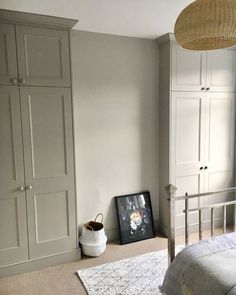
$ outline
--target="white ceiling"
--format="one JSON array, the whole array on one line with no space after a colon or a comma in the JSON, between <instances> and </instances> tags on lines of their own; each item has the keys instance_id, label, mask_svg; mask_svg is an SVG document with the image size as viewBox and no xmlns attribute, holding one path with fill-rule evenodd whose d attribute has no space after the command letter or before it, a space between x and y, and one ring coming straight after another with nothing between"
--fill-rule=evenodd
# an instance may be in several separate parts
<instances>
[{"instance_id":1,"label":"white ceiling","mask_svg":"<svg viewBox=\"0 0 236 295\"><path fill-rule=\"evenodd\" d=\"M77 29L86 31L97 32L153 39L168 32L173 32L174 24L177 16L184 7L194 0L0 0L0 8L28 12L64 17L79 19L79 23L74 27Z\"/></svg>"}]
</instances>

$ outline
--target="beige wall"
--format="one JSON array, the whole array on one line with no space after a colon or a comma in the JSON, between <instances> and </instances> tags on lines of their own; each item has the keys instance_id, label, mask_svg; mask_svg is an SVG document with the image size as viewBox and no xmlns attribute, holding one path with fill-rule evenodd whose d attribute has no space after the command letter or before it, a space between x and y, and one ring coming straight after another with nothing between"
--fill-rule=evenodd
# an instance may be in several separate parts
<instances>
[{"instance_id":1,"label":"beige wall","mask_svg":"<svg viewBox=\"0 0 236 295\"><path fill-rule=\"evenodd\" d=\"M76 158L78 218L78 223L81 224L95 217L96 213L103 212L105 219L105 227L109 236L116 233L117 226L114 196L150 189L155 220L158 220L158 53L155 41L85 32L72 30L71 38L74 109Z\"/></svg>"}]
</instances>

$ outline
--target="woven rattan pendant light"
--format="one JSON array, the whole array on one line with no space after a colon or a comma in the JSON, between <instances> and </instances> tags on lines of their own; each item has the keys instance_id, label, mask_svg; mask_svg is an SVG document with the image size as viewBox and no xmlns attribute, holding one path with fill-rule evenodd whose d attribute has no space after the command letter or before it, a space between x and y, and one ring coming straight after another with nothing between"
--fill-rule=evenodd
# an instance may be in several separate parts
<instances>
[{"instance_id":1,"label":"woven rattan pendant light","mask_svg":"<svg viewBox=\"0 0 236 295\"><path fill-rule=\"evenodd\" d=\"M192 50L210 50L228 47L236 44L236 0L196 0L188 6L181 12L176 21L174 30L176 39L181 47Z\"/></svg>"}]
</instances>

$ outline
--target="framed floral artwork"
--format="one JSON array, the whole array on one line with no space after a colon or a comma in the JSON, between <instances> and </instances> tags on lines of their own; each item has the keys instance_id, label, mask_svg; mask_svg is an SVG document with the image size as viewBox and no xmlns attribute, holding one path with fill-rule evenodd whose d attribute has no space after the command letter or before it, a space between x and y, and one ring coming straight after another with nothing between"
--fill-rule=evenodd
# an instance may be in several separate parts
<instances>
[{"instance_id":1,"label":"framed floral artwork","mask_svg":"<svg viewBox=\"0 0 236 295\"><path fill-rule=\"evenodd\" d=\"M121 244L125 244L155 237L154 229L152 209L150 195L148 191L138 193L120 196L116 196L115 199L118 221L119 228L120 242Z\"/></svg>"}]
</instances>

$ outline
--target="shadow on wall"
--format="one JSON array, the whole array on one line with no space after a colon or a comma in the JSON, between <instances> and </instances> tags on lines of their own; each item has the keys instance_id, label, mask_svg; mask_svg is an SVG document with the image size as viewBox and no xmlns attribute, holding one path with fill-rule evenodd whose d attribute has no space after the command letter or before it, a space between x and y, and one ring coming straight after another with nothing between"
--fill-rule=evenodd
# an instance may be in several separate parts
<instances>
[{"instance_id":1,"label":"shadow on wall","mask_svg":"<svg viewBox=\"0 0 236 295\"><path fill-rule=\"evenodd\" d=\"M150 75L146 77L143 81L142 90L141 109L140 116L141 117L140 124L140 129L141 163L141 173L140 182L142 187L150 191L153 212L154 218L154 224L156 232L158 228L159 212L159 156L158 158L159 152L159 115L159 105L158 101L159 93L159 66L158 45L153 40L154 44L155 56L156 59L153 63L150 59L143 64L144 72L150 71Z\"/></svg>"}]
</instances>

